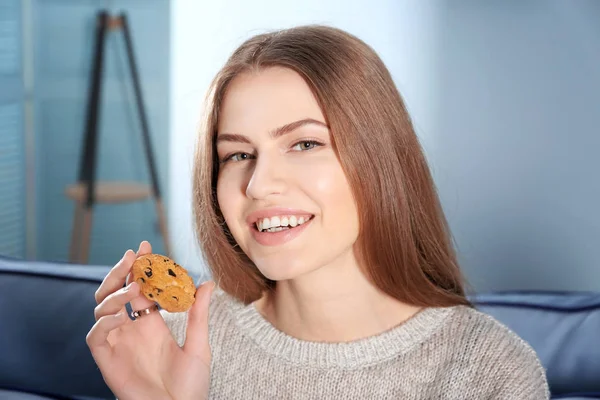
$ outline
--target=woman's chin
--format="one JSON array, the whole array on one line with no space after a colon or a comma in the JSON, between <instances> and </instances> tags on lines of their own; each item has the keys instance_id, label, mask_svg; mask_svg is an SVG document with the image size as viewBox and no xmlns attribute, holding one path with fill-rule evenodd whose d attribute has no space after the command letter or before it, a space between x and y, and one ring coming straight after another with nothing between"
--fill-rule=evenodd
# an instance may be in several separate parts
<instances>
[{"instance_id":1,"label":"woman's chin","mask_svg":"<svg viewBox=\"0 0 600 400\"><path fill-rule=\"evenodd\" d=\"M263 276L273 281L279 281L290 280L302 275L310 270L304 266L290 266L288 261L287 265L284 263L273 265L274 264L266 265L258 265L257 267Z\"/></svg>"},{"instance_id":2,"label":"woman's chin","mask_svg":"<svg viewBox=\"0 0 600 400\"><path fill-rule=\"evenodd\" d=\"M293 279L298 275L291 272L292 271L283 270L259 269L261 271L262 275L266 277L268 279L274 281L281 281Z\"/></svg>"}]
</instances>

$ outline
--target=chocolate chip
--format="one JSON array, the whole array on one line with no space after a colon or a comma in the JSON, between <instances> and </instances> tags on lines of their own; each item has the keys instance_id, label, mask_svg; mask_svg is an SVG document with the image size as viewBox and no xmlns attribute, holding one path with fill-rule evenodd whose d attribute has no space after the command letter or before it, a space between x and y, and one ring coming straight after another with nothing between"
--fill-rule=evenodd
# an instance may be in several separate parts
<instances>
[{"instance_id":1,"label":"chocolate chip","mask_svg":"<svg viewBox=\"0 0 600 400\"><path fill-rule=\"evenodd\" d=\"M152 277L152 269L150 268L148 268L144 270L144 272L148 278Z\"/></svg>"},{"instance_id":2,"label":"chocolate chip","mask_svg":"<svg viewBox=\"0 0 600 400\"><path fill-rule=\"evenodd\" d=\"M178 298L176 296L172 296L172 298L174 298L177 302L178 300Z\"/></svg>"},{"instance_id":3,"label":"chocolate chip","mask_svg":"<svg viewBox=\"0 0 600 400\"><path fill-rule=\"evenodd\" d=\"M145 279L141 277L138 279L142 281L142 283L145 283Z\"/></svg>"},{"instance_id":4,"label":"chocolate chip","mask_svg":"<svg viewBox=\"0 0 600 400\"><path fill-rule=\"evenodd\" d=\"M155 297L150 293L147 295L151 298Z\"/></svg>"},{"instance_id":5,"label":"chocolate chip","mask_svg":"<svg viewBox=\"0 0 600 400\"><path fill-rule=\"evenodd\" d=\"M162 293L164 291L162 289L156 288L158 294Z\"/></svg>"},{"instance_id":6,"label":"chocolate chip","mask_svg":"<svg viewBox=\"0 0 600 400\"><path fill-rule=\"evenodd\" d=\"M172 269L168 269L168 274L174 277L176 277L176 275Z\"/></svg>"}]
</instances>

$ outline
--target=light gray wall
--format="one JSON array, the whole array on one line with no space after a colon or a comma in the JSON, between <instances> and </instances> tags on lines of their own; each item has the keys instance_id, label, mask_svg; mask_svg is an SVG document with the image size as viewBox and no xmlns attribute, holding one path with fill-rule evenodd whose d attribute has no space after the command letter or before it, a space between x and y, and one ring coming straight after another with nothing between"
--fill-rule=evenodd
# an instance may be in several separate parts
<instances>
[{"instance_id":1,"label":"light gray wall","mask_svg":"<svg viewBox=\"0 0 600 400\"><path fill-rule=\"evenodd\" d=\"M442 199L458 245L463 266L473 286L478 290L498 289L600 290L600 1L590 0L485 1L461 0L441 2L436 14L437 36L436 67L439 90L435 96L432 163Z\"/></svg>"}]
</instances>

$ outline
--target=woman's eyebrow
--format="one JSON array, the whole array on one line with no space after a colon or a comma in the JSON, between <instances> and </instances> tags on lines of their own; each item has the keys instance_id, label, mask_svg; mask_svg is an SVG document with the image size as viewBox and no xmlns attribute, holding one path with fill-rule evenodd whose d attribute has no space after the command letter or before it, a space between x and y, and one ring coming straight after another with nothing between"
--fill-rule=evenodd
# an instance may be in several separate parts
<instances>
[{"instance_id":1,"label":"woman's eyebrow","mask_svg":"<svg viewBox=\"0 0 600 400\"><path fill-rule=\"evenodd\" d=\"M315 125L323 127L328 129L327 124L317 120L310 118L306 118L301 120L300 120L286 124L273 130L270 134L273 138L277 138L281 136L291 132L303 126L308 125ZM245 143L249 144L251 143L250 139L246 136L240 134L226 133L219 133L216 139L216 143L223 142L228 142Z\"/></svg>"},{"instance_id":2,"label":"woman's eyebrow","mask_svg":"<svg viewBox=\"0 0 600 400\"><path fill-rule=\"evenodd\" d=\"M277 138L281 136L291 132L303 126L308 125L317 125L328 129L328 126L324 123L320 121L310 118L306 118L301 120L300 120L287 124L275 129L270 133L273 138Z\"/></svg>"},{"instance_id":3,"label":"woman's eyebrow","mask_svg":"<svg viewBox=\"0 0 600 400\"><path fill-rule=\"evenodd\" d=\"M244 143L251 144L251 143L250 139L246 136L239 134L223 133L219 133L216 139L216 143L225 142Z\"/></svg>"}]
</instances>

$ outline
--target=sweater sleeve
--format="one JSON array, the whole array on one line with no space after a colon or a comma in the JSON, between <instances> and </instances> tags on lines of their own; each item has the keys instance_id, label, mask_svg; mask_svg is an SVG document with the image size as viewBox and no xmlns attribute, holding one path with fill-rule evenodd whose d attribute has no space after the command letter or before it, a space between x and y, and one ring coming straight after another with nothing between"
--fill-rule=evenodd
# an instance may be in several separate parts
<instances>
[{"instance_id":1,"label":"sweater sleeve","mask_svg":"<svg viewBox=\"0 0 600 400\"><path fill-rule=\"evenodd\" d=\"M531 346L508 327L489 315L473 310L467 310L470 312L461 313L460 318L455 325L462 327L463 335L456 335L454 340L459 342L458 348L464 352L463 356L470 365L470 373L473 377L469 384L474 386L466 390L480 391L480 395L489 400L550 400L550 394L545 371L535 351Z\"/></svg>"},{"instance_id":2,"label":"sweater sleeve","mask_svg":"<svg viewBox=\"0 0 600 400\"><path fill-rule=\"evenodd\" d=\"M496 389L491 399L496 400L545 400L550 399L550 394L545 371L533 349L527 344L523 342L515 351L504 356L498 366L496 378Z\"/></svg>"},{"instance_id":3,"label":"sweater sleeve","mask_svg":"<svg viewBox=\"0 0 600 400\"><path fill-rule=\"evenodd\" d=\"M492 379L493 387L490 398L492 400L545 400L550 399L550 393L546 376L546 372L535 351L528 343L507 327L489 316L486 316L487 324L491 329L494 324L495 328L488 330L486 336L483 354L485 354L482 363Z\"/></svg>"}]
</instances>

